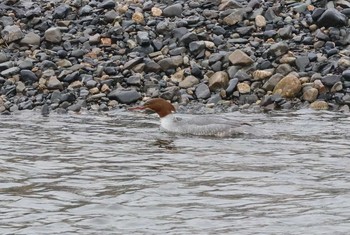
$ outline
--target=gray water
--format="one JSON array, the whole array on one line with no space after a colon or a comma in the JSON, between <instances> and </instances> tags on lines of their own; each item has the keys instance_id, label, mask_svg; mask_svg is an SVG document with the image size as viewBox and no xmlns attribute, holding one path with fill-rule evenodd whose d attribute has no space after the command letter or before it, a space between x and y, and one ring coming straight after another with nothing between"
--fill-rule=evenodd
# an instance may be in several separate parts
<instances>
[{"instance_id":1,"label":"gray water","mask_svg":"<svg viewBox=\"0 0 350 235\"><path fill-rule=\"evenodd\" d=\"M219 115L234 121L250 122L256 130L256 134L227 138L209 138L170 135L159 131L157 117L143 114L117 111L106 114L77 114L41 116L34 112L23 112L9 116L0 116L0 234L241 234L350 234L350 116L345 114L304 110L292 113L256 114L228 113Z\"/></svg>"}]
</instances>

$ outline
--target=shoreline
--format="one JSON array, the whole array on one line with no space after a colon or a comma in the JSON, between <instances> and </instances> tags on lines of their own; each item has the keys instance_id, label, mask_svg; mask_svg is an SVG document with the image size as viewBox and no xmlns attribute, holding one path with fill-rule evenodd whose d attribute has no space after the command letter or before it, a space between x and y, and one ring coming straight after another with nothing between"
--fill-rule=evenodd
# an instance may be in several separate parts
<instances>
[{"instance_id":1,"label":"shoreline","mask_svg":"<svg viewBox=\"0 0 350 235\"><path fill-rule=\"evenodd\" d=\"M225 112L244 110L260 111L285 110L296 110L308 107L317 110L349 112L350 98L350 30L349 25L350 5L343 1L326 3L310 0L281 2L252 0L247 2L238 0L224 1L203 0L199 1L157 1L117 1L113 0L95 1L78 0L47 2L28 2L21 0L5 0L0 6L0 113L11 113L20 110L42 109L42 113L71 111L78 112L82 109L94 111L106 111L134 105L152 97L161 97L178 104L181 109L210 109Z\"/></svg>"}]
</instances>

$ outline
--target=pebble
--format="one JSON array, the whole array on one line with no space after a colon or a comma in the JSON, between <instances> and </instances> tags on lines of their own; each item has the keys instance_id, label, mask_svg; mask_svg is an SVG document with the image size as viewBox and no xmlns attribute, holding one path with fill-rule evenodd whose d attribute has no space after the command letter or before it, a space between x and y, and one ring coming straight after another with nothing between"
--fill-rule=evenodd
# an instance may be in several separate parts
<instances>
[{"instance_id":1,"label":"pebble","mask_svg":"<svg viewBox=\"0 0 350 235\"><path fill-rule=\"evenodd\" d=\"M212 91L214 91L218 89L226 89L228 85L229 81L228 75L227 73L223 71L218 71L220 72L215 72L209 79L209 89Z\"/></svg>"},{"instance_id":2,"label":"pebble","mask_svg":"<svg viewBox=\"0 0 350 235\"><path fill-rule=\"evenodd\" d=\"M45 32L44 36L45 40L46 40L53 43L57 43L61 42L62 38L62 34L59 28L55 27L54 27L47 29Z\"/></svg>"},{"instance_id":3,"label":"pebble","mask_svg":"<svg viewBox=\"0 0 350 235\"><path fill-rule=\"evenodd\" d=\"M199 99L208 99L210 97L211 93L209 88L206 84L202 83L198 85L195 90L195 94L198 100Z\"/></svg>"},{"instance_id":4,"label":"pebble","mask_svg":"<svg viewBox=\"0 0 350 235\"><path fill-rule=\"evenodd\" d=\"M310 108L311 108L315 110L328 110L329 108L329 107L328 103L322 100L317 100L310 104Z\"/></svg>"},{"instance_id":5,"label":"pebble","mask_svg":"<svg viewBox=\"0 0 350 235\"><path fill-rule=\"evenodd\" d=\"M312 102L314 102L317 98L318 94L318 90L315 88L309 88L311 89L307 89L303 94L303 99L311 103Z\"/></svg>"},{"instance_id":6,"label":"pebble","mask_svg":"<svg viewBox=\"0 0 350 235\"><path fill-rule=\"evenodd\" d=\"M301 85L300 81L296 76L292 75L288 75L284 77L276 84L276 85L273 91L273 94L278 94L286 98L292 98L296 97L296 96L301 89Z\"/></svg>"},{"instance_id":7,"label":"pebble","mask_svg":"<svg viewBox=\"0 0 350 235\"><path fill-rule=\"evenodd\" d=\"M9 26L5 26L5 28L1 31L1 35L5 42L10 43L18 40L23 38L24 36L22 31L21 28L16 25L7 25Z\"/></svg>"},{"instance_id":8,"label":"pebble","mask_svg":"<svg viewBox=\"0 0 350 235\"><path fill-rule=\"evenodd\" d=\"M246 53L241 50L238 49L236 50L230 54L228 58L233 65L243 65L241 66L249 65L255 62L254 61L254 60L249 57Z\"/></svg>"}]
</instances>

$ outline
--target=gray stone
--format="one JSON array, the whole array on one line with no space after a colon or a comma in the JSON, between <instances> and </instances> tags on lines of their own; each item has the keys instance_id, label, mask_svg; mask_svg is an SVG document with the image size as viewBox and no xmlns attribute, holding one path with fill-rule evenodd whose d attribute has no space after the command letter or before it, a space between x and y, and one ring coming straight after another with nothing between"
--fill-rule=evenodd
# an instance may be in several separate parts
<instances>
[{"instance_id":1,"label":"gray stone","mask_svg":"<svg viewBox=\"0 0 350 235\"><path fill-rule=\"evenodd\" d=\"M8 57L5 53L1 52L0 53L0 63L2 63L8 61Z\"/></svg>"},{"instance_id":2,"label":"gray stone","mask_svg":"<svg viewBox=\"0 0 350 235\"><path fill-rule=\"evenodd\" d=\"M129 85L135 85L140 86L141 84L141 78L142 78L141 74L137 74L133 75L129 77L124 78L125 82Z\"/></svg>"},{"instance_id":3,"label":"gray stone","mask_svg":"<svg viewBox=\"0 0 350 235\"><path fill-rule=\"evenodd\" d=\"M147 59L147 57L144 61L145 65L144 70L144 72L148 73L151 72L157 72L161 71L161 66L153 60L151 59Z\"/></svg>"},{"instance_id":4,"label":"gray stone","mask_svg":"<svg viewBox=\"0 0 350 235\"><path fill-rule=\"evenodd\" d=\"M280 34L280 37L285 39L293 37L292 36L292 32L293 28L291 25L288 25L284 26L282 29L281 27L278 31L279 36Z\"/></svg>"},{"instance_id":5,"label":"gray stone","mask_svg":"<svg viewBox=\"0 0 350 235\"><path fill-rule=\"evenodd\" d=\"M137 41L140 46L148 46L150 43L149 35L147 31L141 31L137 32L137 38L136 36Z\"/></svg>"},{"instance_id":6,"label":"gray stone","mask_svg":"<svg viewBox=\"0 0 350 235\"><path fill-rule=\"evenodd\" d=\"M29 46L36 45L34 46L39 46L41 41L39 35L32 32L28 32L20 42L23 45Z\"/></svg>"},{"instance_id":7,"label":"gray stone","mask_svg":"<svg viewBox=\"0 0 350 235\"><path fill-rule=\"evenodd\" d=\"M167 7L163 9L163 16L168 17L172 17L176 16L180 17L182 15L183 9L182 5L179 2L178 4L174 4Z\"/></svg>"},{"instance_id":8,"label":"gray stone","mask_svg":"<svg viewBox=\"0 0 350 235\"><path fill-rule=\"evenodd\" d=\"M209 88L206 84L202 83L200 84L196 87L195 94L198 100L199 99L206 99L210 97L211 93Z\"/></svg>"},{"instance_id":9,"label":"gray stone","mask_svg":"<svg viewBox=\"0 0 350 235\"><path fill-rule=\"evenodd\" d=\"M162 69L163 71L167 71L169 69L175 69L181 65L182 63L183 65L183 57L181 56L175 56L171 57L165 58L159 61L158 63Z\"/></svg>"},{"instance_id":10,"label":"gray stone","mask_svg":"<svg viewBox=\"0 0 350 235\"><path fill-rule=\"evenodd\" d=\"M1 32L2 38L8 43L10 43L23 38L24 35L23 34L20 28L16 25L12 25L10 26L6 26Z\"/></svg>"},{"instance_id":11,"label":"gray stone","mask_svg":"<svg viewBox=\"0 0 350 235\"><path fill-rule=\"evenodd\" d=\"M341 76L339 75L329 75L321 78L321 82L326 86L332 87L334 84L340 81L341 81Z\"/></svg>"},{"instance_id":12,"label":"gray stone","mask_svg":"<svg viewBox=\"0 0 350 235\"><path fill-rule=\"evenodd\" d=\"M68 107L68 110L75 112L79 112L81 109L81 108L86 106L86 101L84 100L78 100L77 103L74 104Z\"/></svg>"},{"instance_id":13,"label":"gray stone","mask_svg":"<svg viewBox=\"0 0 350 235\"><path fill-rule=\"evenodd\" d=\"M278 42L280 43L276 43L271 45L269 51L268 49L268 54L272 56L277 57L281 56L288 52L289 48L288 44L284 42Z\"/></svg>"},{"instance_id":14,"label":"gray stone","mask_svg":"<svg viewBox=\"0 0 350 235\"><path fill-rule=\"evenodd\" d=\"M65 4L63 4L55 8L54 12L52 13L52 17L55 19L62 19L66 17L70 9L69 5Z\"/></svg>"},{"instance_id":15,"label":"gray stone","mask_svg":"<svg viewBox=\"0 0 350 235\"><path fill-rule=\"evenodd\" d=\"M0 75L7 78L19 73L20 69L19 67L11 67L13 68L9 68L5 70L1 71Z\"/></svg>"},{"instance_id":16,"label":"gray stone","mask_svg":"<svg viewBox=\"0 0 350 235\"><path fill-rule=\"evenodd\" d=\"M194 33L192 32L188 32L190 33L187 33L180 38L180 41L183 45L188 46L190 42L196 41L198 40L198 36Z\"/></svg>"},{"instance_id":17,"label":"gray stone","mask_svg":"<svg viewBox=\"0 0 350 235\"><path fill-rule=\"evenodd\" d=\"M223 22L228 25L234 25L242 21L244 17L245 11L244 9L234 9L231 14L230 14L223 19Z\"/></svg>"},{"instance_id":18,"label":"gray stone","mask_svg":"<svg viewBox=\"0 0 350 235\"><path fill-rule=\"evenodd\" d=\"M134 66L142 62L143 60L143 58L141 57L137 57L135 58L130 60L125 63L123 69L126 70L132 69Z\"/></svg>"},{"instance_id":19,"label":"gray stone","mask_svg":"<svg viewBox=\"0 0 350 235\"><path fill-rule=\"evenodd\" d=\"M194 41L189 43L189 50L192 54L196 55L203 51L205 48L206 47L204 41Z\"/></svg>"},{"instance_id":20,"label":"gray stone","mask_svg":"<svg viewBox=\"0 0 350 235\"><path fill-rule=\"evenodd\" d=\"M46 40L53 43L60 43L62 40L62 34L59 28L55 27L54 27L47 29L45 32L44 36L45 40Z\"/></svg>"},{"instance_id":21,"label":"gray stone","mask_svg":"<svg viewBox=\"0 0 350 235\"><path fill-rule=\"evenodd\" d=\"M233 93L239 81L238 78L234 78L230 80L229 83L228 87L226 89L226 94L227 96L231 96Z\"/></svg>"},{"instance_id":22,"label":"gray stone","mask_svg":"<svg viewBox=\"0 0 350 235\"><path fill-rule=\"evenodd\" d=\"M277 73L273 75L272 75L264 84L262 88L267 91L273 91L274 88L277 84L283 77L283 75L278 73Z\"/></svg>"},{"instance_id":23,"label":"gray stone","mask_svg":"<svg viewBox=\"0 0 350 235\"><path fill-rule=\"evenodd\" d=\"M297 67L300 70L298 71L304 72L306 67L308 66L310 62L308 56L297 56L296 59L295 63Z\"/></svg>"},{"instance_id":24,"label":"gray stone","mask_svg":"<svg viewBox=\"0 0 350 235\"><path fill-rule=\"evenodd\" d=\"M200 82L199 81L196 77L195 77L191 75L186 77L185 78L185 79L179 82L179 87L182 88L188 88L192 87Z\"/></svg>"},{"instance_id":25,"label":"gray stone","mask_svg":"<svg viewBox=\"0 0 350 235\"><path fill-rule=\"evenodd\" d=\"M142 97L141 94L134 89L117 89L112 91L106 96L110 99L115 100L123 104L130 104L135 102L141 98Z\"/></svg>"},{"instance_id":26,"label":"gray stone","mask_svg":"<svg viewBox=\"0 0 350 235\"><path fill-rule=\"evenodd\" d=\"M55 90L53 89L58 89L62 90L63 88L63 87L62 83L58 80L56 76L53 76L48 79L50 80L48 80L46 85L48 89Z\"/></svg>"},{"instance_id":27,"label":"gray stone","mask_svg":"<svg viewBox=\"0 0 350 235\"><path fill-rule=\"evenodd\" d=\"M246 53L239 49L236 50L230 54L228 58L229 58L230 62L234 65L240 65L244 66L249 65L255 62L254 61L254 60L249 57Z\"/></svg>"}]
</instances>

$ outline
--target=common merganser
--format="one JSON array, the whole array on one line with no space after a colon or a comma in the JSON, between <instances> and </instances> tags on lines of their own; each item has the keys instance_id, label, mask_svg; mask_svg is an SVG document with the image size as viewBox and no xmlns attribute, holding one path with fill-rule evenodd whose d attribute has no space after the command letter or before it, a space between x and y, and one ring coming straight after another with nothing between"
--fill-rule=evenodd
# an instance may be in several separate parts
<instances>
[{"instance_id":1,"label":"common merganser","mask_svg":"<svg viewBox=\"0 0 350 235\"><path fill-rule=\"evenodd\" d=\"M160 123L161 129L167 132L183 134L187 134L205 136L216 136L220 137L231 136L239 134L243 134L245 131L240 128L243 125L251 126L246 123L240 123L238 126L228 122L228 120L216 119L205 117L196 116L192 118L182 118L178 117L173 114L176 111L174 106L169 102L161 98L152 98L144 103L142 106L133 107L128 110L143 110L147 109L151 110L155 112L159 115L160 119Z\"/></svg>"}]
</instances>

